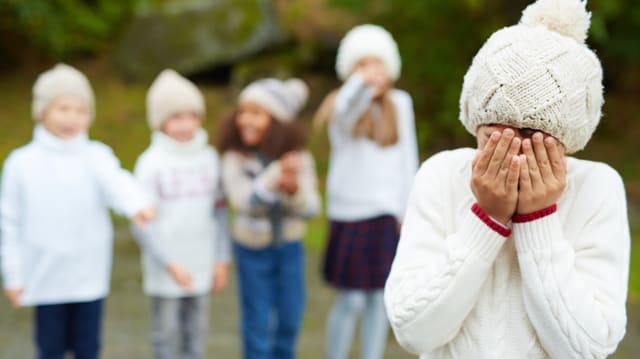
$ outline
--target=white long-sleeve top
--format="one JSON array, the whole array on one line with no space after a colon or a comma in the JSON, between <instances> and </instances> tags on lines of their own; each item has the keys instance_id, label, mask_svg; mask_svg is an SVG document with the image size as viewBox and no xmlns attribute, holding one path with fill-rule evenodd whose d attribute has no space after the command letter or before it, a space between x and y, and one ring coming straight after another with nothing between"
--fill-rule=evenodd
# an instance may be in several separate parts
<instances>
[{"instance_id":1,"label":"white long-sleeve top","mask_svg":"<svg viewBox=\"0 0 640 359\"><path fill-rule=\"evenodd\" d=\"M107 295L109 286L112 256L113 229L109 211L110 207L127 216L131 216L148 204L132 176L120 167L119 162L109 147L97 141L90 141L85 134L66 141L59 139L39 125L35 127L33 139L29 144L13 151L6 160L2 174L2 187L0 200L1 260L4 287L8 289L25 289L19 301L25 306L96 300Z\"/></svg>"},{"instance_id":2,"label":"white long-sleeve top","mask_svg":"<svg viewBox=\"0 0 640 359\"><path fill-rule=\"evenodd\" d=\"M438 153L423 164L416 177L397 252L385 290L385 302L392 327L400 344L409 351L425 358L603 358L614 351L625 333L626 315L625 308L629 262L630 240L624 188L621 178L613 169L601 163L568 158L567 187L559 199L556 213L523 223L514 223L510 237L505 239L470 210L475 200L470 188L471 162L476 150L462 149Z\"/></svg>"},{"instance_id":3,"label":"white long-sleeve top","mask_svg":"<svg viewBox=\"0 0 640 359\"><path fill-rule=\"evenodd\" d=\"M227 216L216 216L216 211L226 211L226 207L216 209L216 203L224 199L221 183L220 163L218 155L214 148L208 145L208 137L205 131L200 129L192 141L181 143L158 131L153 133L151 144L138 158L134 171L136 177L147 191L157 209L157 218L144 232L146 243L142 246L143 280L144 291L147 295L166 297L181 297L187 295L199 295L207 293L212 288L214 265L219 262L228 262L230 257L230 241L226 224ZM166 266L169 262L176 263L184 267L192 277L193 292L188 292L177 284L166 270Z\"/></svg>"},{"instance_id":4,"label":"white long-sleeve top","mask_svg":"<svg viewBox=\"0 0 640 359\"><path fill-rule=\"evenodd\" d=\"M327 211L330 219L346 221L357 221L387 214L393 215L401 221L403 217L412 181L418 166L418 153L412 101L410 95L402 90L392 89L390 95L396 111L398 142L392 145L383 147L376 142L366 137L357 138L353 136L353 128L373 102L374 89L365 84L359 75L352 75L339 90L336 97L329 130L331 150L327 182Z\"/></svg>"}]
</instances>

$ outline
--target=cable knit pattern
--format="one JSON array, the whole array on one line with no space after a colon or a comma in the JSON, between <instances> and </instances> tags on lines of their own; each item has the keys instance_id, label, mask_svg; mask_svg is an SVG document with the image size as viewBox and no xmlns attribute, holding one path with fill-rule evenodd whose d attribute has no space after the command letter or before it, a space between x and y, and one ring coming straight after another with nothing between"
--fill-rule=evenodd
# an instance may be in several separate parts
<instances>
[{"instance_id":1,"label":"cable knit pattern","mask_svg":"<svg viewBox=\"0 0 640 359\"><path fill-rule=\"evenodd\" d=\"M397 326L402 326L416 317L416 315L437 298L451 281L452 277L458 272L465 258L461 256L456 257L451 253L447 253L446 264L442 271L429 281L419 272L414 273L406 278L398 284L397 288L399 295L395 297L392 305L398 309L390 319ZM429 286L420 285L420 283L425 283L429 282Z\"/></svg>"},{"instance_id":2,"label":"cable knit pattern","mask_svg":"<svg viewBox=\"0 0 640 359\"><path fill-rule=\"evenodd\" d=\"M514 223L511 236L506 238L497 233L470 210L475 200L469 187L474 149L461 149L437 154L423 164L415 180L398 249L385 290L385 301L389 318L398 342L407 350L424 358L602 358L614 352L625 331L626 319L625 307L628 273L630 240L623 183L619 176L608 165L568 158L567 188L560 198L555 212L523 223ZM606 194L599 188L609 188Z\"/></svg>"}]
</instances>

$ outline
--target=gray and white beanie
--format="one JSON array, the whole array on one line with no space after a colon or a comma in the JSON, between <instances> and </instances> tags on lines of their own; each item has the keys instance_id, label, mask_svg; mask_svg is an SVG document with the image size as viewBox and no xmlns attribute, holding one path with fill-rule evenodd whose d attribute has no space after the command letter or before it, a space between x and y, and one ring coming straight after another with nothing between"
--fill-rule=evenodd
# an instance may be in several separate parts
<instances>
[{"instance_id":1,"label":"gray and white beanie","mask_svg":"<svg viewBox=\"0 0 640 359\"><path fill-rule=\"evenodd\" d=\"M498 30L486 42L476 55L465 77L460 100L460 121L474 137L478 126L488 124L502 124L520 128L531 128L545 132L557 138L565 147L567 153L573 153L584 148L595 130L601 118L601 108L603 104L602 68L598 58L585 44L590 23L590 14L586 10L586 2L578 0L539 0L525 8L519 24Z\"/></svg>"},{"instance_id":2,"label":"gray and white beanie","mask_svg":"<svg viewBox=\"0 0 640 359\"><path fill-rule=\"evenodd\" d=\"M238 99L238 103L251 102L258 104L271 114L277 120L284 122L289 122L295 119L306 103L308 96L308 86L300 79L294 78L283 81L277 79L269 78L255 81L251 83L240 92Z\"/></svg>"}]
</instances>

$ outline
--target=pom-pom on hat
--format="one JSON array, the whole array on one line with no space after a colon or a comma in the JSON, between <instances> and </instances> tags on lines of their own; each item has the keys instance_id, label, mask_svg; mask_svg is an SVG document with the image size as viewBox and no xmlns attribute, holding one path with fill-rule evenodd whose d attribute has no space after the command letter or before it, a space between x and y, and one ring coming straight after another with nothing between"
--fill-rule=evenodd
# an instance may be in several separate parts
<instances>
[{"instance_id":1,"label":"pom-pom on hat","mask_svg":"<svg viewBox=\"0 0 640 359\"><path fill-rule=\"evenodd\" d=\"M277 120L287 122L291 121L297 117L300 111L306 103L308 96L308 86L300 79L294 78L283 81L276 79L271 78L254 81L241 91L238 98L238 103L251 102L258 104L271 114Z\"/></svg>"},{"instance_id":2,"label":"pom-pom on hat","mask_svg":"<svg viewBox=\"0 0 640 359\"><path fill-rule=\"evenodd\" d=\"M90 84L86 76L78 70L68 65L60 63L39 75L33 87L32 115L34 120L39 120L53 100L62 96L75 96L85 101L88 105L92 119L95 112L94 101L94 94Z\"/></svg>"},{"instance_id":3,"label":"pom-pom on hat","mask_svg":"<svg viewBox=\"0 0 640 359\"><path fill-rule=\"evenodd\" d=\"M545 132L557 138L565 147L567 153L573 153L584 148L595 130L601 117L601 108L603 104L602 67L597 57L584 43L590 23L590 14L586 10L585 2L578 0L539 0L525 8L519 24L498 30L486 42L476 55L465 77L460 102L460 120L468 131L475 136L477 127L486 124L502 124L520 128L531 128Z\"/></svg>"},{"instance_id":4,"label":"pom-pom on hat","mask_svg":"<svg viewBox=\"0 0 640 359\"><path fill-rule=\"evenodd\" d=\"M355 27L349 31L341 41L338 49L336 63L336 72L341 80L346 80L353 70L356 63L364 57L372 56L381 59L386 66L390 77L394 82L399 78L401 70L401 60L397 45L392 36L389 32L380 26L368 24L364 24Z\"/></svg>"},{"instance_id":5,"label":"pom-pom on hat","mask_svg":"<svg viewBox=\"0 0 640 359\"><path fill-rule=\"evenodd\" d=\"M193 83L173 70L167 69L161 72L153 82L148 91L146 100L147 106L147 118L150 128L154 130L159 130L167 119L173 114L182 111L195 111L203 120L205 113L205 101L203 95Z\"/></svg>"}]
</instances>

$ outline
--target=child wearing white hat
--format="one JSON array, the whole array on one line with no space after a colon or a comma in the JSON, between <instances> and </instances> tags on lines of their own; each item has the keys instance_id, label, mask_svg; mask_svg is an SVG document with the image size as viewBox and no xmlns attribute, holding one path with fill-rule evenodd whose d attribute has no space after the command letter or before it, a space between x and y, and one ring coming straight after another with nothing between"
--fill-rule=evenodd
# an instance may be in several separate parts
<instances>
[{"instance_id":1,"label":"child wearing white hat","mask_svg":"<svg viewBox=\"0 0 640 359\"><path fill-rule=\"evenodd\" d=\"M89 140L87 132L94 118L94 95L88 80L81 72L63 63L40 74L33 88L33 117L36 122L32 142L11 152L4 165L0 203L0 213L2 272L5 292L15 307L35 306L35 339L38 358L62 358L68 350L79 358L97 358L100 350L100 334L103 300L108 294L112 255L113 230L109 210L113 207L118 213L131 217L140 225L152 219L154 212L132 176L122 168L110 148L100 142Z\"/></svg>"},{"instance_id":2,"label":"child wearing white hat","mask_svg":"<svg viewBox=\"0 0 640 359\"><path fill-rule=\"evenodd\" d=\"M300 79L282 81L275 79L261 79L250 84L240 93L236 111L221 123L219 130L219 147L223 154L223 181L227 196L235 212L232 230L240 300L243 358L267 358L292 359L296 357L296 342L302 323L305 300L304 255L301 241L306 231L306 220L319 212L320 204L314 161L310 152L306 150L306 137L300 124L295 120L307 99L307 87Z\"/></svg>"},{"instance_id":3,"label":"child wearing white hat","mask_svg":"<svg viewBox=\"0 0 640 359\"><path fill-rule=\"evenodd\" d=\"M603 101L602 70L598 57L584 44L590 19L584 2L577 0L539 0L525 9L519 24L501 29L490 37L475 57L465 77L460 102L460 120L469 132L477 137L478 150L466 148L438 153L423 164L415 180L397 253L385 290L386 307L396 338L403 347L422 358L603 358L614 352L625 332L630 239L624 187L620 177L610 166L567 156L586 146L600 119Z\"/></svg>"},{"instance_id":4,"label":"child wearing white hat","mask_svg":"<svg viewBox=\"0 0 640 359\"><path fill-rule=\"evenodd\" d=\"M158 211L156 220L145 228L134 232L142 248L144 292L151 297L151 343L155 358L204 358L208 322L209 292L218 293L227 285L230 254L230 241L228 231L226 209L221 183L220 161L216 150L208 144L208 134L201 126L205 118L205 103L203 95L194 84L173 70L163 70L151 85L147 94L147 117L152 133L150 146L141 154L136 163L134 173L154 201Z\"/></svg>"},{"instance_id":5,"label":"child wearing white hat","mask_svg":"<svg viewBox=\"0 0 640 359\"><path fill-rule=\"evenodd\" d=\"M331 148L327 184L327 213L330 220L330 227L323 269L324 279L337 290L337 297L327 321L326 358L339 359L348 358L358 315L362 314L361 337L362 359L383 359L388 328L383 299L383 288L394 256L411 183L418 166L418 154L412 100L409 94L391 86L399 78L401 64L397 46L391 35L384 28L374 25L360 25L349 31L341 41L336 60L336 72L344 84L328 96L317 112L316 123L329 122L328 129Z\"/></svg>"}]
</instances>

